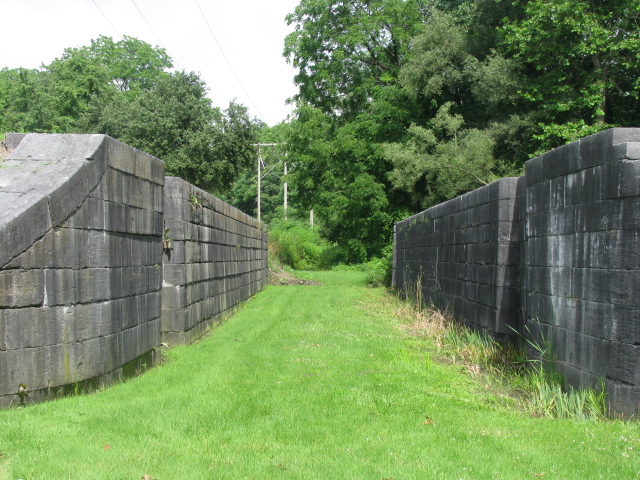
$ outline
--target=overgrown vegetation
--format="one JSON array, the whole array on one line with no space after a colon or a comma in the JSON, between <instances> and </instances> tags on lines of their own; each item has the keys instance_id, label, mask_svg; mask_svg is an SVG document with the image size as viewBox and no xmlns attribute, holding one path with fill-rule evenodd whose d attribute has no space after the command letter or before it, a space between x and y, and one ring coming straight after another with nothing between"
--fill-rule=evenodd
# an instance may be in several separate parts
<instances>
[{"instance_id":1,"label":"overgrown vegetation","mask_svg":"<svg viewBox=\"0 0 640 480\"><path fill-rule=\"evenodd\" d=\"M388 246L382 251L381 256L364 263L353 265L348 265L341 263L336 264L336 262L330 263L334 266L330 270L341 271L360 271L365 273L367 284L372 287L388 287L391 285L392 267L392 247Z\"/></svg>"},{"instance_id":2,"label":"overgrown vegetation","mask_svg":"<svg viewBox=\"0 0 640 480\"><path fill-rule=\"evenodd\" d=\"M310 269L319 267L323 253L329 246L326 240L322 239L317 229L313 228L305 222L293 220L276 220L271 223L269 230L269 254L276 257L280 263L295 269Z\"/></svg>"},{"instance_id":3,"label":"overgrown vegetation","mask_svg":"<svg viewBox=\"0 0 640 480\"><path fill-rule=\"evenodd\" d=\"M570 419L580 421L596 421L605 419L608 412L604 385L589 389L564 389L562 378L555 370L548 341L543 337L540 343L522 337L518 343L506 343L498 341L485 332L479 332L463 326L456 322L451 315L432 306L425 306L422 294L422 287L419 277L416 282L404 287L404 298L396 312L405 322L403 328L414 336L434 342L439 354L445 357L454 364L462 366L472 375L481 377L488 387L496 387L513 397L518 405L532 415L558 419ZM529 359L529 350L533 351L533 359Z\"/></svg>"},{"instance_id":4,"label":"overgrown vegetation","mask_svg":"<svg viewBox=\"0 0 640 480\"><path fill-rule=\"evenodd\" d=\"M366 273L367 283L371 286L390 286L392 270L392 246L389 245L383 249L379 256L363 263L352 265L345 263L349 257L347 253L340 245L330 243L321 236L322 229L311 227L306 221L298 220L273 220L269 229L269 255L279 263L294 269L321 269L341 271L360 271Z\"/></svg>"}]
</instances>

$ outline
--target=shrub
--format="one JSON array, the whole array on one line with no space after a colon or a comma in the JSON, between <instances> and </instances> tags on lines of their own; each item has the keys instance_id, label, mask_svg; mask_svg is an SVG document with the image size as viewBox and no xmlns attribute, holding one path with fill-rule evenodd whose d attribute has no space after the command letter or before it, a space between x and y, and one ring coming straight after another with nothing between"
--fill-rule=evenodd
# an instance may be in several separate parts
<instances>
[{"instance_id":1,"label":"shrub","mask_svg":"<svg viewBox=\"0 0 640 480\"><path fill-rule=\"evenodd\" d=\"M390 286L392 277L393 248L391 244L382 249L381 256L373 259L367 262L362 265L363 269L367 272L367 282L373 286Z\"/></svg>"},{"instance_id":2,"label":"shrub","mask_svg":"<svg viewBox=\"0 0 640 480\"><path fill-rule=\"evenodd\" d=\"M317 230L305 223L307 222L296 220L277 220L270 225L269 234L269 253L274 256L283 264L291 267L295 269L305 269L318 267L323 252L328 248L328 244L325 240L321 238Z\"/></svg>"}]
</instances>

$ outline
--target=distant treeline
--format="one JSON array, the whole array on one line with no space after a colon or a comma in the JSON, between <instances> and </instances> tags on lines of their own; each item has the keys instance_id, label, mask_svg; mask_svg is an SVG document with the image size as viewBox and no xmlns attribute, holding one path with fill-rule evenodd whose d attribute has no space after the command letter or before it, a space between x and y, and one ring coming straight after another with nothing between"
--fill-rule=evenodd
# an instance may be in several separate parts
<instances>
[{"instance_id":1,"label":"distant treeline","mask_svg":"<svg viewBox=\"0 0 640 480\"><path fill-rule=\"evenodd\" d=\"M170 70L174 65L165 50L128 36L117 42L108 37L101 36L86 47L66 49L60 58L38 69L1 69L0 74L0 132L104 133L165 160L167 174L178 176L210 192L223 193L229 190L234 179L254 161L255 153L250 144L256 142L262 124L249 118L246 108L233 102L224 110L212 107L205 84L197 74Z\"/></svg>"}]
</instances>

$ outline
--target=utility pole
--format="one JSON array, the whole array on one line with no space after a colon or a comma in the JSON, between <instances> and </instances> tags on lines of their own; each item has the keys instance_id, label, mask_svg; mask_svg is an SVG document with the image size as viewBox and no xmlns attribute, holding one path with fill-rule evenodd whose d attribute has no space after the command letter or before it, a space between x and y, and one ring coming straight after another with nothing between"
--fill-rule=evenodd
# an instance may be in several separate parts
<instances>
[{"instance_id":1,"label":"utility pole","mask_svg":"<svg viewBox=\"0 0 640 480\"><path fill-rule=\"evenodd\" d=\"M287 175L287 163L285 160L284 165L284 219L287 220L288 196L288 192Z\"/></svg>"},{"instance_id":2,"label":"utility pole","mask_svg":"<svg viewBox=\"0 0 640 480\"><path fill-rule=\"evenodd\" d=\"M261 171L263 163L264 163L261 156L261 147L266 146L277 146L277 143L260 143L256 144L251 144L258 147L258 154L257 183L257 213L258 221L261 222L261 183L262 175ZM285 216L286 214L286 206L285 208ZM285 197L286 199L286 192Z\"/></svg>"},{"instance_id":3,"label":"utility pole","mask_svg":"<svg viewBox=\"0 0 640 480\"><path fill-rule=\"evenodd\" d=\"M258 158L257 181L257 210L258 222L261 222L261 166L262 162L261 151L261 146L262 145L258 144Z\"/></svg>"}]
</instances>

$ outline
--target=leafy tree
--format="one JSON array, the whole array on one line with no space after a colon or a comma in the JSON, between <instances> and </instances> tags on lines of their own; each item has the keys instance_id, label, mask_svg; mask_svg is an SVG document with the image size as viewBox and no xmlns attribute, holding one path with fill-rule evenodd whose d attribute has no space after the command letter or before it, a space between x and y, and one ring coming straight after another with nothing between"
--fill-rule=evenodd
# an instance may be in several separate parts
<instances>
[{"instance_id":1,"label":"leafy tree","mask_svg":"<svg viewBox=\"0 0 640 480\"><path fill-rule=\"evenodd\" d=\"M88 131L105 106L115 101L118 94L126 93L132 96L142 91L150 89L172 64L165 51L134 38L125 36L123 40L115 42L109 37L100 36L97 40L92 40L91 46L65 49L61 57L38 70L14 69L3 69L0 73L0 103L1 123L5 130L66 133Z\"/></svg>"},{"instance_id":2,"label":"leafy tree","mask_svg":"<svg viewBox=\"0 0 640 480\"><path fill-rule=\"evenodd\" d=\"M258 125L250 120L246 108L233 102L223 111L211 107L211 102L206 96L206 86L196 73L177 72L159 77L152 88L141 92L132 100L122 95L104 109L95 130L113 136L130 145L145 151L165 160L167 174L178 176L207 191L222 192L229 190L236 176L253 162L254 151L249 144L256 142Z\"/></svg>"},{"instance_id":3,"label":"leafy tree","mask_svg":"<svg viewBox=\"0 0 640 480\"><path fill-rule=\"evenodd\" d=\"M110 83L123 92L136 92L151 89L155 83L157 78L165 74L167 69L173 67L172 61L164 48L154 47L141 40L125 35L121 41L114 42L112 38L100 35L97 39L91 41L91 46L75 49L67 49L63 58L70 57L78 53L86 53L93 60L107 69L110 75Z\"/></svg>"},{"instance_id":4,"label":"leafy tree","mask_svg":"<svg viewBox=\"0 0 640 480\"><path fill-rule=\"evenodd\" d=\"M298 192L295 201L303 211L312 210L321 221L323 234L330 241L338 244L343 250L343 261L360 262L377 253L391 238L391 207L386 191L388 186L378 177L384 177L385 171L380 164L382 160L379 144L368 141L361 130L368 126L363 122L356 122L339 125L327 115L309 106L300 106L288 137L287 144L289 156L297 166L291 177Z\"/></svg>"},{"instance_id":5,"label":"leafy tree","mask_svg":"<svg viewBox=\"0 0 640 480\"><path fill-rule=\"evenodd\" d=\"M526 2L524 18L507 22L504 29L505 46L510 54L519 59L526 68L527 78L521 89L522 95L545 114L542 124L540 152L591 133L607 128L613 124L626 126L637 125L640 120L638 97L640 89L640 0L546 0Z\"/></svg>"},{"instance_id":6,"label":"leafy tree","mask_svg":"<svg viewBox=\"0 0 640 480\"><path fill-rule=\"evenodd\" d=\"M308 103L324 112L339 115L360 114L362 106L368 103L374 91L395 81L411 38L415 33L428 8L423 0L356 0L347 2L332 0L302 0L293 13L287 16L287 23L295 26L295 31L286 38L284 55L299 70L294 80L301 90L295 99Z\"/></svg>"},{"instance_id":7,"label":"leafy tree","mask_svg":"<svg viewBox=\"0 0 640 480\"><path fill-rule=\"evenodd\" d=\"M285 41L285 56L300 70L294 79L299 86L297 117L292 121L287 143L289 154L299 167L293 176L298 193L299 207L305 211L312 208L322 224L325 237L341 246L344 261L359 262L377 254L390 241L392 233L391 220L398 209L405 210L405 192L391 190L387 176L390 166L382 154L381 143L401 138L420 110L396 80L406 56L412 35L418 31L422 20L429 11L427 3L420 0L383 0L344 2L332 0L303 0L287 21L297 27Z\"/></svg>"},{"instance_id":8,"label":"leafy tree","mask_svg":"<svg viewBox=\"0 0 640 480\"><path fill-rule=\"evenodd\" d=\"M152 46L140 40L125 35L121 41L115 42L109 37L101 36L91 41L91 45L78 48L66 48L60 59L55 60L45 68L62 91L56 95L61 99L68 99L64 108L75 118L69 131L93 131L104 109L114 104L123 105L140 93L152 89L163 75L167 75L167 69L172 67L172 62L164 49Z\"/></svg>"},{"instance_id":9,"label":"leafy tree","mask_svg":"<svg viewBox=\"0 0 640 480\"><path fill-rule=\"evenodd\" d=\"M385 151L387 158L393 163L394 167L389 176L395 188L404 190L412 194L415 202L427 207L487 184L498 178L499 167L493 153L495 142L490 133L473 128L463 129L464 121L461 115L452 115L449 111L451 103L443 105L437 115L429 124L430 129L414 125L408 129L408 140L402 144L387 144Z\"/></svg>"},{"instance_id":10,"label":"leafy tree","mask_svg":"<svg viewBox=\"0 0 640 480\"><path fill-rule=\"evenodd\" d=\"M56 98L55 91L51 85L52 81L45 72L20 68L16 69L9 69L5 68L0 71L0 129L4 131L33 132L64 132L68 130L70 121L62 116L56 109Z\"/></svg>"},{"instance_id":11,"label":"leafy tree","mask_svg":"<svg viewBox=\"0 0 640 480\"><path fill-rule=\"evenodd\" d=\"M52 107L59 116L67 119L66 131L74 131L79 119L91 109L92 103L97 101L103 96L110 96L110 72L106 66L92 58L88 51L67 49L61 58L55 60L44 69L55 101Z\"/></svg>"},{"instance_id":12,"label":"leafy tree","mask_svg":"<svg viewBox=\"0 0 640 480\"><path fill-rule=\"evenodd\" d=\"M416 102L423 106L424 116L409 128L403 141L385 145L385 156L394 167L389 176L393 186L410 194L414 205L425 208L484 185L502 176L519 174L523 163L528 157L509 146L522 144L525 136L534 126L517 92L522 82L519 61L504 56L492 49L482 52L484 45L477 45L475 36L470 34L469 25L454 15L436 11L424 25L420 34L414 38L409 58L400 73L400 82Z\"/></svg>"},{"instance_id":13,"label":"leafy tree","mask_svg":"<svg viewBox=\"0 0 640 480\"><path fill-rule=\"evenodd\" d=\"M50 72L63 84L78 84L80 91L86 95L92 95L105 90L108 85L120 92L130 92L134 94L152 88L159 77L166 74L168 69L173 66L171 59L163 48L152 46L143 41L125 35L121 41L114 42L112 38L100 35L97 39L91 40L91 45L78 48L67 48L61 57L44 68Z\"/></svg>"}]
</instances>

